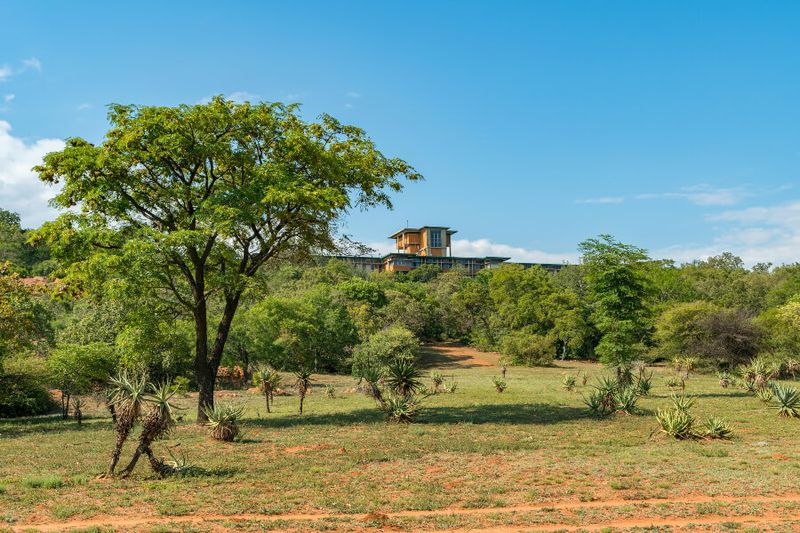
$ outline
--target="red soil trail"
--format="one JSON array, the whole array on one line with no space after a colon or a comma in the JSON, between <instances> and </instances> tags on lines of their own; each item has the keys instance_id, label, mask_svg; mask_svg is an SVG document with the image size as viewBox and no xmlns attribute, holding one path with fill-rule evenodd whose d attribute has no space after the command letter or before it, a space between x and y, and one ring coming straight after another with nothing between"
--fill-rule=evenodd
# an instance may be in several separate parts
<instances>
[{"instance_id":1,"label":"red soil trail","mask_svg":"<svg viewBox=\"0 0 800 533\"><path fill-rule=\"evenodd\" d=\"M494 352L483 352L468 346L450 342L438 342L425 345L422 350L423 354L423 362L427 362L429 365L444 368L467 368L499 366L499 354Z\"/></svg>"},{"instance_id":2,"label":"red soil trail","mask_svg":"<svg viewBox=\"0 0 800 533\"><path fill-rule=\"evenodd\" d=\"M395 518L418 518L444 516L476 516L499 515L550 510L564 510L568 511L595 508L610 508L648 505L720 503L741 504L800 503L800 494L775 496L730 497L720 496L695 496L672 499L612 500L584 502L576 501L554 502L508 507L465 509L446 509L427 511L403 511L374 514L309 513L263 514L251 513L224 515L220 514L205 514L163 517L159 516L105 516L89 519L58 522L15 524L11 531L65 531L98 527L124 528L138 530L147 525L190 524L221 522L252 521L257 522L293 521L302 522L323 521L327 519L349 519L357 521L374 521L376 517ZM770 511L752 515L734 515L704 514L693 517L641 517L584 523L579 525L554 523L528 526L505 526L468 530L484 532L597 530L604 528L664 527L711 526L726 523L751 524L775 524L800 521L800 509L778 513ZM466 531L451 528L451 532Z\"/></svg>"}]
</instances>

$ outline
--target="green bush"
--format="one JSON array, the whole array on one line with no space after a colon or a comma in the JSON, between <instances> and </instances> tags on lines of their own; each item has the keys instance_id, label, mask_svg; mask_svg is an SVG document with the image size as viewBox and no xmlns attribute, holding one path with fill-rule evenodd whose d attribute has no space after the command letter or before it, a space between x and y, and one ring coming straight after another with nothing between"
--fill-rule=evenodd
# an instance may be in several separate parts
<instances>
[{"instance_id":1,"label":"green bush","mask_svg":"<svg viewBox=\"0 0 800 533\"><path fill-rule=\"evenodd\" d=\"M354 376L358 377L367 368L372 367L385 368L393 362L400 360L415 361L419 344L417 337L409 330L400 326L392 326L371 335L363 342L355 347L352 357L352 371Z\"/></svg>"},{"instance_id":2,"label":"green bush","mask_svg":"<svg viewBox=\"0 0 800 533\"><path fill-rule=\"evenodd\" d=\"M47 413L54 409L56 405L54 400L46 388L30 376L19 374L8 374L0 377L0 418L5 418L40 415Z\"/></svg>"},{"instance_id":3,"label":"green bush","mask_svg":"<svg viewBox=\"0 0 800 533\"><path fill-rule=\"evenodd\" d=\"M507 333L501 340L500 345L500 352L504 355L509 356L514 364L533 366L546 366L551 364L554 358L555 350L555 344L550 338L540 335L518 331Z\"/></svg>"}]
</instances>

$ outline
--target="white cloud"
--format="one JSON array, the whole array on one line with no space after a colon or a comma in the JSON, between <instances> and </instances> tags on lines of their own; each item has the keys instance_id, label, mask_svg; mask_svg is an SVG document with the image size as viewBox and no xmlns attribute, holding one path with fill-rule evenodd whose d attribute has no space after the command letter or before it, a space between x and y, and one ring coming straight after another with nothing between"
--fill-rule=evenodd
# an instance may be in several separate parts
<instances>
[{"instance_id":1,"label":"white cloud","mask_svg":"<svg viewBox=\"0 0 800 533\"><path fill-rule=\"evenodd\" d=\"M260 100L260 96L244 91L236 91L227 95L228 99L232 100L237 103L254 102L254 103Z\"/></svg>"},{"instance_id":2,"label":"white cloud","mask_svg":"<svg viewBox=\"0 0 800 533\"><path fill-rule=\"evenodd\" d=\"M740 256L746 264L751 265L761 262L770 262L774 264L786 264L800 261L800 200L774 206L761 206L729 211L709 217L708 220L719 224L721 233L709 245L698 245L672 246L653 252L654 257L672 258L678 261L690 261L696 259L702 259L728 251Z\"/></svg>"},{"instance_id":3,"label":"white cloud","mask_svg":"<svg viewBox=\"0 0 800 533\"><path fill-rule=\"evenodd\" d=\"M223 97L234 102L239 104L247 102L254 103L260 101L261 97L258 95L245 91L235 91L228 94L224 94ZM212 101L213 96L206 96L199 100L198 104L206 104Z\"/></svg>"},{"instance_id":4,"label":"white cloud","mask_svg":"<svg viewBox=\"0 0 800 533\"><path fill-rule=\"evenodd\" d=\"M42 65L40 60L36 58L32 58L28 59L21 60L22 67L15 69L7 65L0 65L0 82L10 79L11 77L22 73L27 70L35 70L41 73L42 69Z\"/></svg>"},{"instance_id":5,"label":"white cloud","mask_svg":"<svg viewBox=\"0 0 800 533\"><path fill-rule=\"evenodd\" d=\"M382 256L391 253L396 252L396 245L388 241L383 241L381 242L376 242L366 243L366 245L374 251L376 255Z\"/></svg>"},{"instance_id":6,"label":"white cloud","mask_svg":"<svg viewBox=\"0 0 800 533\"><path fill-rule=\"evenodd\" d=\"M576 200L575 203L580 204L619 204L624 202L624 197L610 196L601 197L582 199Z\"/></svg>"},{"instance_id":7,"label":"white cloud","mask_svg":"<svg viewBox=\"0 0 800 533\"><path fill-rule=\"evenodd\" d=\"M498 243L494 243L487 239L470 240L462 239L452 239L452 252L453 256L470 257L483 257L487 256L504 257L510 257L511 261L520 262L558 263L567 262L576 263L578 258L576 253L552 253L539 250L534 250Z\"/></svg>"},{"instance_id":8,"label":"white cloud","mask_svg":"<svg viewBox=\"0 0 800 533\"><path fill-rule=\"evenodd\" d=\"M91 103L85 102L80 104L75 108L79 111L82 111L90 109L93 107Z\"/></svg>"},{"instance_id":9,"label":"white cloud","mask_svg":"<svg viewBox=\"0 0 800 533\"><path fill-rule=\"evenodd\" d=\"M14 100L15 98L15 94L7 94L3 96L3 101L7 103L8 103Z\"/></svg>"},{"instance_id":10,"label":"white cloud","mask_svg":"<svg viewBox=\"0 0 800 533\"><path fill-rule=\"evenodd\" d=\"M354 107L352 103L345 103L344 106L347 109L352 109Z\"/></svg>"},{"instance_id":11,"label":"white cloud","mask_svg":"<svg viewBox=\"0 0 800 533\"><path fill-rule=\"evenodd\" d=\"M62 149L65 143L59 139L42 139L29 143L11 134L11 126L8 122L0 120L0 207L19 213L24 227L34 227L55 216L56 211L48 206L48 202L58 190L42 183L31 169L40 162L45 154Z\"/></svg>"},{"instance_id":12,"label":"white cloud","mask_svg":"<svg viewBox=\"0 0 800 533\"><path fill-rule=\"evenodd\" d=\"M348 92L344 94L349 98L351 98L356 99L361 97L362 95L361 93L353 91L348 91Z\"/></svg>"},{"instance_id":13,"label":"white cloud","mask_svg":"<svg viewBox=\"0 0 800 533\"><path fill-rule=\"evenodd\" d=\"M676 199L685 200L696 205L705 206L728 206L737 204L746 198L754 195L742 187L718 188L703 184L693 186L681 188L677 191L672 192L640 194L636 198L641 200L660 199Z\"/></svg>"},{"instance_id":14,"label":"white cloud","mask_svg":"<svg viewBox=\"0 0 800 533\"><path fill-rule=\"evenodd\" d=\"M531 250L504 244L494 243L487 239L470 240L462 239L452 239L452 255L458 257L511 257L510 262L553 263L577 263L578 257L576 253L551 253L538 250ZM395 243L385 241L381 242L366 243L369 247L375 250L378 255L383 255L396 252Z\"/></svg>"},{"instance_id":15,"label":"white cloud","mask_svg":"<svg viewBox=\"0 0 800 533\"><path fill-rule=\"evenodd\" d=\"M22 60L22 63L25 69L33 69L37 71L41 72L42 68L41 61L37 58L34 57L32 58Z\"/></svg>"}]
</instances>

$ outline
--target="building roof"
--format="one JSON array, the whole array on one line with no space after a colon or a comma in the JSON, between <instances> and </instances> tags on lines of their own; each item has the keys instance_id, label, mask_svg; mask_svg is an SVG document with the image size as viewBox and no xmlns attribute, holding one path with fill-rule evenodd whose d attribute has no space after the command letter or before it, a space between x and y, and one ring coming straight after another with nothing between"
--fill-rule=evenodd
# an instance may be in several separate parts
<instances>
[{"instance_id":1,"label":"building roof","mask_svg":"<svg viewBox=\"0 0 800 533\"><path fill-rule=\"evenodd\" d=\"M457 232L457 230L452 230L448 227L442 226L423 226L419 228L404 228L396 232L387 238L394 239L403 234L412 232L417 233L425 229L442 229L446 230L448 235L451 235Z\"/></svg>"},{"instance_id":2,"label":"building roof","mask_svg":"<svg viewBox=\"0 0 800 533\"><path fill-rule=\"evenodd\" d=\"M507 257L470 257L448 256L443 256L423 255L411 253L397 252L393 252L380 257L383 259L394 256L411 258L434 259L444 260L448 259L467 260L481 260L504 261L511 259Z\"/></svg>"}]
</instances>

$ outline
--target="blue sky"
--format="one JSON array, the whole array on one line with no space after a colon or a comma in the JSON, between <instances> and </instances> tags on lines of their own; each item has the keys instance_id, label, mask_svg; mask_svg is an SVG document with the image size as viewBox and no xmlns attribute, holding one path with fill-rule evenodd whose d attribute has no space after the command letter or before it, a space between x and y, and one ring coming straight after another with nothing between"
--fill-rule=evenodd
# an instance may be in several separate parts
<instances>
[{"instance_id":1,"label":"blue sky","mask_svg":"<svg viewBox=\"0 0 800 533\"><path fill-rule=\"evenodd\" d=\"M242 99L301 102L308 119L325 111L367 130L386 154L406 158L427 177L396 198L394 211L353 212L345 230L362 241L386 246L386 237L401 225L448 225L458 230L455 253L509 255L520 260L575 260L577 242L603 232L644 247L656 255L688 260L731 249L749 261L795 262L800 254L800 32L800 2L616 2L567 0L547 2L135 2L0 2L0 206L20 211L29 226L49 216L45 192L28 170L44 154L72 135L99 142L106 128L105 106L111 102L169 105L198 102L216 93Z\"/></svg>"}]
</instances>

